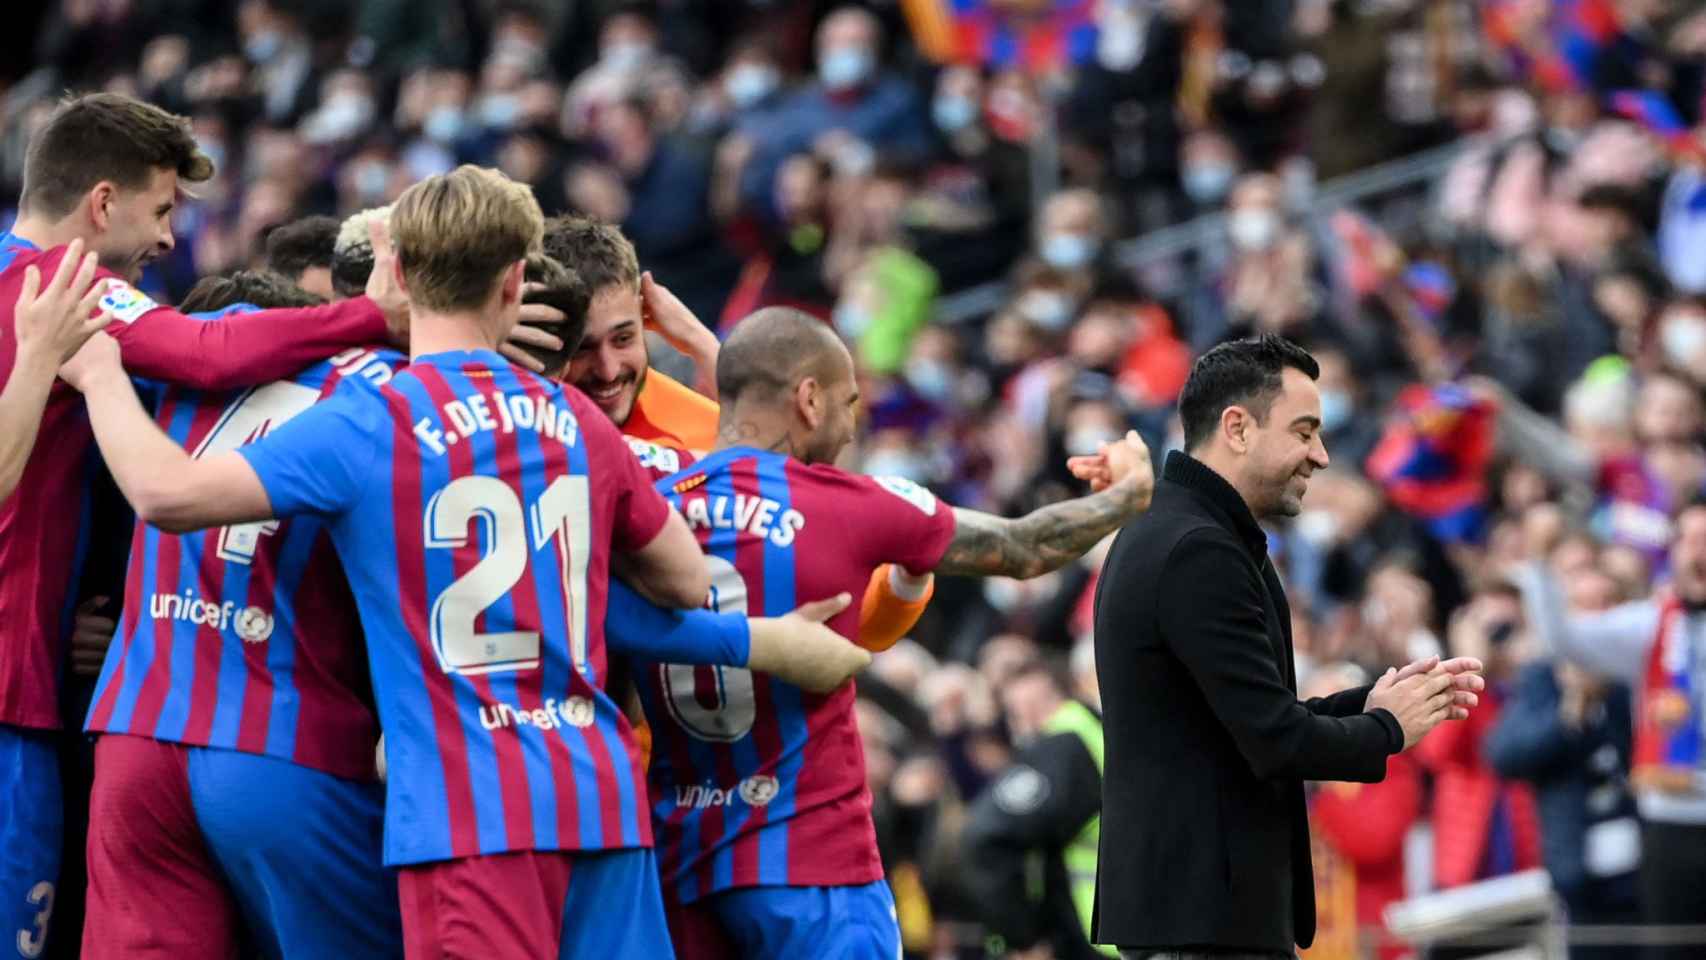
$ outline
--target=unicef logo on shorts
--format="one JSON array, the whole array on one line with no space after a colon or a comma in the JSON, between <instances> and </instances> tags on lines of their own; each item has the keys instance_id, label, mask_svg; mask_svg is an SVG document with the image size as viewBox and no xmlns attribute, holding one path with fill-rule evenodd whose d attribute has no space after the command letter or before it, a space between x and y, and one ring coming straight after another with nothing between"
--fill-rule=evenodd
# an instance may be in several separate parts
<instances>
[{"instance_id":1,"label":"unicef logo on shorts","mask_svg":"<svg viewBox=\"0 0 1706 960\"><path fill-rule=\"evenodd\" d=\"M748 805L754 807L763 807L772 801L779 791L779 783L775 777L767 775L755 775L742 780L738 787L739 796Z\"/></svg>"},{"instance_id":2,"label":"unicef logo on shorts","mask_svg":"<svg viewBox=\"0 0 1706 960\"><path fill-rule=\"evenodd\" d=\"M257 606L249 606L238 613L234 621L234 629L238 636L247 643L261 643L269 638L274 628L274 619L272 615Z\"/></svg>"}]
</instances>

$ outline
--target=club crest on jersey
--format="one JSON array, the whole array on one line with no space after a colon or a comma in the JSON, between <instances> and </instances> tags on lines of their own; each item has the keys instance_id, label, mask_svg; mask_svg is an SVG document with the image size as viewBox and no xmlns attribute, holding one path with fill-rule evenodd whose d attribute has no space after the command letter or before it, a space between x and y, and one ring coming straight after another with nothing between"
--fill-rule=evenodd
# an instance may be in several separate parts
<instances>
[{"instance_id":1,"label":"club crest on jersey","mask_svg":"<svg viewBox=\"0 0 1706 960\"><path fill-rule=\"evenodd\" d=\"M765 775L754 775L741 780L737 786L728 788L716 787L709 784L677 785L675 789L677 807L689 809L702 809L731 806L737 798L751 807L766 807L776 796L781 788L776 777Z\"/></svg>"},{"instance_id":2,"label":"club crest on jersey","mask_svg":"<svg viewBox=\"0 0 1706 960\"><path fill-rule=\"evenodd\" d=\"M933 494L915 482L899 476L875 476L870 478L888 492L906 501L928 516L935 516L937 501Z\"/></svg>"},{"instance_id":3,"label":"club crest on jersey","mask_svg":"<svg viewBox=\"0 0 1706 960\"><path fill-rule=\"evenodd\" d=\"M270 638L274 628L273 616L257 606L249 606L237 614L233 626L238 636L247 643L261 643Z\"/></svg>"},{"instance_id":4,"label":"club crest on jersey","mask_svg":"<svg viewBox=\"0 0 1706 960\"><path fill-rule=\"evenodd\" d=\"M99 307L116 320L130 322L158 306L156 302L129 284L118 280L109 280L107 289L99 302Z\"/></svg>"}]
</instances>

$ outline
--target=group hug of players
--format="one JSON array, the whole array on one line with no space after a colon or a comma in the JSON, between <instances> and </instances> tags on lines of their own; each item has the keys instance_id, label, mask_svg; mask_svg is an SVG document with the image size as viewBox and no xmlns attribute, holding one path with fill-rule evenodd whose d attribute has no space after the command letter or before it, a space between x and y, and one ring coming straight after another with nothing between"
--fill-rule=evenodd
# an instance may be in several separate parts
<instances>
[{"instance_id":1,"label":"group hug of players","mask_svg":"<svg viewBox=\"0 0 1706 960\"><path fill-rule=\"evenodd\" d=\"M1070 562L1148 505L1149 457L1134 434L1070 465L1094 492L1011 519L951 507L908 480L850 474L831 465L854 438L859 386L850 354L828 325L790 308L761 309L713 349L715 404L647 368L642 326L680 305L643 275L615 228L569 217L546 221L527 187L471 165L417 183L365 225L373 264L362 295L327 303L270 279L204 281L181 313L132 287L147 263L171 249L170 211L183 190L213 174L182 118L117 94L68 99L29 146L18 220L0 242L0 372L0 789L0 955L39 956L51 931L62 814L54 736L70 606L89 539L120 534L86 527L90 478L107 469L137 513L119 621L84 727L96 739L82 955L100 957L898 957L899 930L878 857L850 676L912 625L930 594L932 573L1031 578ZM629 720L643 709L649 752Z\"/></svg>"}]
</instances>

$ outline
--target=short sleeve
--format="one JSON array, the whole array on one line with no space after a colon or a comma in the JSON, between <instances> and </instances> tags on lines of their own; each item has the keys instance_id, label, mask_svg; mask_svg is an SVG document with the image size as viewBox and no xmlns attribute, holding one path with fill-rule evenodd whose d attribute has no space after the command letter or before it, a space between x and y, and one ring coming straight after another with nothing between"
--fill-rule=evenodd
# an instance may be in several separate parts
<instances>
[{"instance_id":1,"label":"short sleeve","mask_svg":"<svg viewBox=\"0 0 1706 960\"><path fill-rule=\"evenodd\" d=\"M671 508L654 487L652 479L616 428L600 411L578 417L588 445L588 456L595 485L612 491L613 512L611 517L612 543L616 552L630 552L644 547L656 537L666 522Z\"/></svg>"},{"instance_id":2,"label":"short sleeve","mask_svg":"<svg viewBox=\"0 0 1706 960\"><path fill-rule=\"evenodd\" d=\"M939 564L953 538L955 523L952 507L936 498L930 491L915 482L896 476L870 476L846 474L855 491L845 515L860 525L858 542L869 543L878 553L868 558L872 566L887 563L899 564L915 575L928 572Z\"/></svg>"},{"instance_id":3,"label":"short sleeve","mask_svg":"<svg viewBox=\"0 0 1706 960\"><path fill-rule=\"evenodd\" d=\"M238 449L258 475L275 514L282 517L305 513L336 514L350 507L362 497L380 447L385 416L384 401L374 388L359 379L344 382L328 397L257 441Z\"/></svg>"}]
</instances>

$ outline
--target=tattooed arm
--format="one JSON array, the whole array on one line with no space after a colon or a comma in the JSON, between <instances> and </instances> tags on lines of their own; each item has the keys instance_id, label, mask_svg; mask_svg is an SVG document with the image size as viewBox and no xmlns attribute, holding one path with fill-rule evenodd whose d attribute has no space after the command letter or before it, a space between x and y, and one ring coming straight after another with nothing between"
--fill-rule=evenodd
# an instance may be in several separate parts
<instances>
[{"instance_id":1,"label":"tattooed arm","mask_svg":"<svg viewBox=\"0 0 1706 960\"><path fill-rule=\"evenodd\" d=\"M1148 450L1134 432L1125 439L1104 446L1105 471L1091 483L1098 490L1091 495L1046 506L1018 518L1005 518L967 509L954 509L956 528L952 541L934 572L953 575L1006 576L1025 580L1050 572L1079 557L1148 506L1154 482Z\"/></svg>"}]
</instances>

